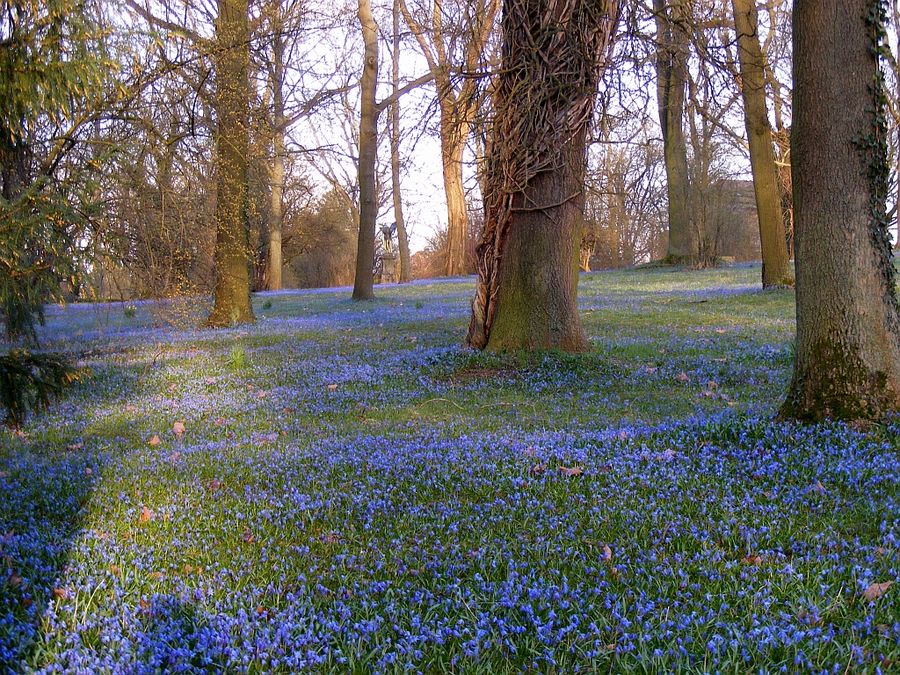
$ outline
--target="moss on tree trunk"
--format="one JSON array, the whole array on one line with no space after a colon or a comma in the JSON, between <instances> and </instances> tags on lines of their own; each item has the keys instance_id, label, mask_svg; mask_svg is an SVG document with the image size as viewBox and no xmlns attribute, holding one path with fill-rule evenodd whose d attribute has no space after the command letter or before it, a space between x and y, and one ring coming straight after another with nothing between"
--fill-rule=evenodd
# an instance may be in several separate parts
<instances>
[{"instance_id":1,"label":"moss on tree trunk","mask_svg":"<svg viewBox=\"0 0 900 675\"><path fill-rule=\"evenodd\" d=\"M876 55L880 42L880 3L875 0L797 0L793 14L794 64L794 122L792 134L793 187L794 191L797 319L796 356L790 391L781 411L781 415L810 421L830 417L852 420L877 418L900 409L900 319L885 209L888 176L882 81L878 73Z\"/></svg>"},{"instance_id":2,"label":"moss on tree trunk","mask_svg":"<svg viewBox=\"0 0 900 675\"><path fill-rule=\"evenodd\" d=\"M217 21L215 49L213 57L216 80L215 104L217 117L216 138L216 165L217 171L216 214L217 233L215 251L216 282L214 307L206 323L214 328L255 321L250 298L250 263L252 254L249 241L247 174L247 158L249 154L249 32L247 0L219 0L219 15Z\"/></svg>"}]
</instances>

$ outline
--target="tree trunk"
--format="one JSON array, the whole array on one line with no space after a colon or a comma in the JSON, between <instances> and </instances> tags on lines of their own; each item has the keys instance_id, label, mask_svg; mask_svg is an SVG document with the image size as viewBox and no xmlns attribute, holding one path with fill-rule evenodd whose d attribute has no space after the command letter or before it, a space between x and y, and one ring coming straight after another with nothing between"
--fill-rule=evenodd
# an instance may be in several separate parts
<instances>
[{"instance_id":1,"label":"tree trunk","mask_svg":"<svg viewBox=\"0 0 900 675\"><path fill-rule=\"evenodd\" d=\"M468 216L466 208L463 178L463 155L469 130L469 122L452 119L456 116L453 111L443 112L442 104L441 137L441 156L448 217L447 260L446 272L448 276L457 276L465 274L465 257L468 226Z\"/></svg>"},{"instance_id":2,"label":"tree trunk","mask_svg":"<svg viewBox=\"0 0 900 675\"><path fill-rule=\"evenodd\" d=\"M747 131L759 226L762 257L762 284L764 288L792 285L793 279L789 266L784 224L773 146L773 140L766 107L765 62L759 42L757 9L755 0L732 0L741 76L741 89L744 105L745 126Z\"/></svg>"},{"instance_id":3,"label":"tree trunk","mask_svg":"<svg viewBox=\"0 0 900 675\"><path fill-rule=\"evenodd\" d=\"M877 74L875 34L881 6L876 0L797 0L794 5L793 26L794 122L792 132L792 160L794 164L797 329L794 374L781 414L810 421L830 417L845 419L873 419L900 408L900 320L885 208L888 185L886 134L882 100L883 80Z\"/></svg>"},{"instance_id":4,"label":"tree trunk","mask_svg":"<svg viewBox=\"0 0 900 675\"><path fill-rule=\"evenodd\" d=\"M219 327L255 321L250 299L250 262L252 258L249 241L248 203L249 107L249 37L248 0L219 0L216 27L216 47L213 58L216 81L215 105L217 118L216 138L217 188L216 211L217 234L215 250L216 283L214 307L206 322L208 326Z\"/></svg>"},{"instance_id":5,"label":"tree trunk","mask_svg":"<svg viewBox=\"0 0 900 675\"><path fill-rule=\"evenodd\" d=\"M390 108L390 141L393 208L394 212L398 242L400 270L399 277L400 284L410 280L411 265L408 238L402 204L400 176L400 110L399 84L400 42L400 0L394 0L392 16L393 22L392 85L392 95L394 99Z\"/></svg>"},{"instance_id":6,"label":"tree trunk","mask_svg":"<svg viewBox=\"0 0 900 675\"><path fill-rule=\"evenodd\" d=\"M274 21L273 52L273 161L271 171L271 196L268 247L268 290L282 290L283 261L282 248L283 218L283 199L285 176L285 127L286 123L284 108L284 54L285 46L284 37L281 33L283 26L280 16L280 4L273 9L278 13L279 20Z\"/></svg>"},{"instance_id":7,"label":"tree trunk","mask_svg":"<svg viewBox=\"0 0 900 675\"><path fill-rule=\"evenodd\" d=\"M503 59L497 81L497 94L486 174L485 225L476 255L479 276L467 340L471 346L493 350L546 349L581 351L588 347L577 309L578 266L583 214L587 131L593 111L598 81L604 67L618 14L617 1L578 0L564 3L557 0L505 0L502 24Z\"/></svg>"},{"instance_id":8,"label":"tree trunk","mask_svg":"<svg viewBox=\"0 0 900 675\"><path fill-rule=\"evenodd\" d=\"M374 19L370 0L358 0L358 16L364 39L364 62L361 80L361 107L359 141L358 173L360 212L355 280L352 296L353 300L373 300L375 241L375 228L377 216L376 183L375 176L377 144L377 127L378 111L375 98L378 72L378 47L377 26Z\"/></svg>"},{"instance_id":9,"label":"tree trunk","mask_svg":"<svg viewBox=\"0 0 900 675\"><path fill-rule=\"evenodd\" d=\"M687 65L689 53L689 42L685 24L690 15L684 0L673 0L667 7L666 0L653 0L657 35L657 54L656 61L658 106L664 149L664 159L667 181L669 232L667 260L676 263L690 263L696 260L698 253L698 239L691 222L689 203L690 192L686 142L684 131L684 114L687 79Z\"/></svg>"}]
</instances>

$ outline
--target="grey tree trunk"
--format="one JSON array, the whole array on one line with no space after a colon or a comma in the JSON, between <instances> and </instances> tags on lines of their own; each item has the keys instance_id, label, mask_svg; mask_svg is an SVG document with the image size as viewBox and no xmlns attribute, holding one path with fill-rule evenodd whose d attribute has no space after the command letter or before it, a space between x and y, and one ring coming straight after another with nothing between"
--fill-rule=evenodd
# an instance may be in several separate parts
<instances>
[{"instance_id":1,"label":"grey tree trunk","mask_svg":"<svg viewBox=\"0 0 900 675\"><path fill-rule=\"evenodd\" d=\"M765 60L759 42L757 9L755 0L732 0L741 78L741 93L743 98L745 123L749 144L751 166L758 216L762 257L762 284L764 288L793 285L793 278L789 265L783 215L780 202L780 194L773 145L773 139L766 106Z\"/></svg>"},{"instance_id":2,"label":"grey tree trunk","mask_svg":"<svg viewBox=\"0 0 900 675\"><path fill-rule=\"evenodd\" d=\"M794 5L793 26L794 119L792 141L796 243L796 278L797 326L795 368L788 395L780 414L809 421L830 417L852 420L877 418L900 407L900 320L885 208L888 184L886 133L881 95L883 83L877 72L874 16L878 18L881 6L877 0L797 0Z\"/></svg>"},{"instance_id":3,"label":"grey tree trunk","mask_svg":"<svg viewBox=\"0 0 900 675\"><path fill-rule=\"evenodd\" d=\"M555 0L505 0L502 25L503 59L497 81L496 105L486 169L485 226L476 254L479 276L467 340L472 347L496 350L560 349L580 352L588 347L577 308L578 263L582 229L587 132L593 111L598 82L607 58L619 11L617 1L577 0L568 3Z\"/></svg>"},{"instance_id":4,"label":"grey tree trunk","mask_svg":"<svg viewBox=\"0 0 900 675\"><path fill-rule=\"evenodd\" d=\"M248 201L249 107L249 39L248 0L218 0L218 13L213 61L216 80L215 106L217 118L216 139L217 200L216 205L217 233L215 251L216 278L214 307L206 322L208 326L219 327L255 321L250 299L250 263L252 256L249 242Z\"/></svg>"},{"instance_id":5,"label":"grey tree trunk","mask_svg":"<svg viewBox=\"0 0 900 675\"><path fill-rule=\"evenodd\" d=\"M358 0L358 17L364 38L364 61L361 79L361 107L359 141L358 173L360 213L355 279L352 298L357 301L374 299L374 280L375 230L377 215L376 184L375 174L376 166L378 108L375 100L378 71L378 47L377 26L374 19L370 0Z\"/></svg>"},{"instance_id":6,"label":"grey tree trunk","mask_svg":"<svg viewBox=\"0 0 900 675\"><path fill-rule=\"evenodd\" d=\"M657 51L656 63L658 108L664 148L664 159L667 181L669 232L667 260L674 263L690 263L696 260L698 253L698 238L691 221L689 176L684 128L684 117L689 49L689 42L686 25L691 13L686 0L653 0L653 4L656 27Z\"/></svg>"},{"instance_id":7,"label":"grey tree trunk","mask_svg":"<svg viewBox=\"0 0 900 675\"><path fill-rule=\"evenodd\" d=\"M392 76L392 96L394 100L390 107L390 141L393 208L394 212L398 242L400 270L399 275L399 282L404 283L410 280L411 266L408 238L403 210L400 175L400 98L399 94L400 36L400 0L394 0L392 13L393 29Z\"/></svg>"},{"instance_id":8,"label":"grey tree trunk","mask_svg":"<svg viewBox=\"0 0 900 675\"><path fill-rule=\"evenodd\" d=\"M268 290L281 290L283 285L282 278L283 266L282 243L284 211L283 200L285 173L285 139L284 62L285 41L281 32L283 28L282 22L278 20L274 22L273 51L273 161L271 169L271 196L268 247ZM280 19L280 6L275 8Z\"/></svg>"}]
</instances>

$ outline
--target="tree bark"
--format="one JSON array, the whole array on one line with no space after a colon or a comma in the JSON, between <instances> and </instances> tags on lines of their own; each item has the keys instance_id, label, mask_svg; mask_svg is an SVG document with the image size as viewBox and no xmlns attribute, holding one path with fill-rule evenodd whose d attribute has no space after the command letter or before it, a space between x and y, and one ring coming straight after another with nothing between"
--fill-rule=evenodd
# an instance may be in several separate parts
<instances>
[{"instance_id":1,"label":"tree bark","mask_svg":"<svg viewBox=\"0 0 900 675\"><path fill-rule=\"evenodd\" d=\"M788 395L780 414L808 421L831 417L850 420L873 419L900 408L900 319L885 204L888 188L886 137L882 95L883 81L877 73L875 26L870 17L878 17L882 8L876 0L797 0L794 5L793 28L794 120L792 134L796 244L796 277L797 329L794 371Z\"/></svg>"},{"instance_id":2,"label":"tree bark","mask_svg":"<svg viewBox=\"0 0 900 675\"><path fill-rule=\"evenodd\" d=\"M377 26L374 19L370 0L358 0L358 18L362 29L364 44L364 61L360 88L361 104L359 144L358 174L360 210L356 270L352 298L357 301L374 299L374 282L375 228L377 216L376 184L375 175L376 165L378 108L375 100L378 71L378 47Z\"/></svg>"},{"instance_id":3,"label":"tree bark","mask_svg":"<svg viewBox=\"0 0 900 675\"><path fill-rule=\"evenodd\" d=\"M667 181L669 232L667 260L674 263L693 263L698 257L698 239L691 222L689 203L690 191L686 141L684 130L684 115L687 80L687 65L689 53L689 42L686 27L689 11L685 0L673 0L667 5L666 0L653 0L657 37L656 71L657 75L657 97L664 152L664 159Z\"/></svg>"},{"instance_id":4,"label":"tree bark","mask_svg":"<svg viewBox=\"0 0 900 675\"><path fill-rule=\"evenodd\" d=\"M485 226L475 255L479 276L467 340L471 346L493 350L559 349L576 352L589 348L577 310L578 266L583 214L587 130L591 120L598 82L603 70L619 11L615 0L505 0L502 25L503 59L497 81L496 108L491 130L490 151L486 167Z\"/></svg>"},{"instance_id":5,"label":"tree bark","mask_svg":"<svg viewBox=\"0 0 900 675\"><path fill-rule=\"evenodd\" d=\"M793 280L789 265L784 225L773 145L773 140L766 107L765 62L759 40L756 0L732 0L740 70L745 123L749 144L751 166L758 217L762 258L762 284L764 288L792 285Z\"/></svg>"},{"instance_id":6,"label":"tree bark","mask_svg":"<svg viewBox=\"0 0 900 675\"><path fill-rule=\"evenodd\" d=\"M283 259L282 245L284 210L283 199L285 176L285 134L286 128L284 94L284 62L285 40L282 32L281 7L279 2L273 9L275 13L273 43L273 159L271 170L271 194L268 247L268 290L282 290Z\"/></svg>"},{"instance_id":7,"label":"tree bark","mask_svg":"<svg viewBox=\"0 0 900 675\"><path fill-rule=\"evenodd\" d=\"M400 118L399 73L400 55L400 0L394 0L392 14L393 27L392 78L392 96L394 100L390 107L390 137L392 192L393 207L395 219L398 242L400 270L399 275L399 282L404 283L410 280L411 263L408 238L403 210L402 201L400 174Z\"/></svg>"},{"instance_id":8,"label":"tree bark","mask_svg":"<svg viewBox=\"0 0 900 675\"><path fill-rule=\"evenodd\" d=\"M465 274L465 260L468 223L463 176L463 156L470 127L470 122L452 118L459 116L451 111L442 112L441 129L441 154L444 184L448 215L447 266L446 272L449 277Z\"/></svg>"},{"instance_id":9,"label":"tree bark","mask_svg":"<svg viewBox=\"0 0 900 675\"><path fill-rule=\"evenodd\" d=\"M218 13L213 61L216 80L215 106L217 118L216 137L217 191L216 212L217 234L215 250L216 285L214 307L206 322L208 326L219 327L255 321L250 298L250 262L252 258L249 241L248 203L249 107L249 35L248 0L218 0Z\"/></svg>"}]
</instances>

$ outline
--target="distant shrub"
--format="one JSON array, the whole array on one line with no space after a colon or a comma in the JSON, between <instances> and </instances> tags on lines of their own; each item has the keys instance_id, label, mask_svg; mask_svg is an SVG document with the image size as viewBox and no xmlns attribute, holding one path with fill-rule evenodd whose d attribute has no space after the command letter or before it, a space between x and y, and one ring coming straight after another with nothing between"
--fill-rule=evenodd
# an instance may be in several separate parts
<instances>
[{"instance_id":1,"label":"distant shrub","mask_svg":"<svg viewBox=\"0 0 900 675\"><path fill-rule=\"evenodd\" d=\"M272 304L271 300L268 300L268 299L263 302L262 307L263 310L268 310L272 308Z\"/></svg>"},{"instance_id":2,"label":"distant shrub","mask_svg":"<svg viewBox=\"0 0 900 675\"><path fill-rule=\"evenodd\" d=\"M73 383L82 381L91 375L88 369L75 367L68 358L62 355L46 353L37 354L24 350L13 350L0 357L0 404L5 409L4 423L9 427L15 429L20 428L29 411L33 412L48 406L53 397L59 395L64 388Z\"/></svg>"},{"instance_id":3,"label":"distant shrub","mask_svg":"<svg viewBox=\"0 0 900 675\"><path fill-rule=\"evenodd\" d=\"M123 313L126 318L134 318L136 315L137 309L135 305L126 305L123 309Z\"/></svg>"},{"instance_id":4,"label":"distant shrub","mask_svg":"<svg viewBox=\"0 0 900 675\"><path fill-rule=\"evenodd\" d=\"M415 304L415 308L417 309L421 309L424 307L424 303L421 301L416 301Z\"/></svg>"}]
</instances>

